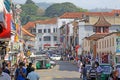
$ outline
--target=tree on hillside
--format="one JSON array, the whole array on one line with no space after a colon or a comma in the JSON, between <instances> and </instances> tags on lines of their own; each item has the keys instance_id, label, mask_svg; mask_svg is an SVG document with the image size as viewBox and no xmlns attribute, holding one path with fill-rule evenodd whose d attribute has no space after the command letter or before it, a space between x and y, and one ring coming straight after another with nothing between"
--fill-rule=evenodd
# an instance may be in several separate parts
<instances>
[{"instance_id":1,"label":"tree on hillside","mask_svg":"<svg viewBox=\"0 0 120 80\"><path fill-rule=\"evenodd\" d=\"M25 4L21 5L22 13L20 15L21 16L21 22L23 26L25 24L30 21L29 21L38 20L40 16L40 14L43 15L44 14L44 11L37 6L32 0L27 0ZM42 14L41 14L42 13Z\"/></svg>"},{"instance_id":2,"label":"tree on hillside","mask_svg":"<svg viewBox=\"0 0 120 80\"><path fill-rule=\"evenodd\" d=\"M35 4L32 0L28 0L24 3L27 4Z\"/></svg>"},{"instance_id":3,"label":"tree on hillside","mask_svg":"<svg viewBox=\"0 0 120 80\"><path fill-rule=\"evenodd\" d=\"M51 17L59 16L66 12L76 12L85 11L85 10L77 7L73 4L69 2L64 2L66 3L57 3L52 5L46 9L45 14L46 16Z\"/></svg>"}]
</instances>

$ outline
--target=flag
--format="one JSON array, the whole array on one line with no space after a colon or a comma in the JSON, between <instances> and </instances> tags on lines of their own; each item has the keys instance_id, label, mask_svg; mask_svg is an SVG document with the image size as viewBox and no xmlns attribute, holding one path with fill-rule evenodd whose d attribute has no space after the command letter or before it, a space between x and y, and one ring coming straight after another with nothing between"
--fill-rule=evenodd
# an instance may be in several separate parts
<instances>
[{"instance_id":1,"label":"flag","mask_svg":"<svg viewBox=\"0 0 120 80\"><path fill-rule=\"evenodd\" d=\"M11 34L11 14L10 13L6 13L5 15L5 19L6 25L2 27L3 30L0 34L0 38L10 38Z\"/></svg>"},{"instance_id":2,"label":"flag","mask_svg":"<svg viewBox=\"0 0 120 80\"><path fill-rule=\"evenodd\" d=\"M6 9L9 13L11 8L10 9L11 5L11 4L10 0L4 0L4 4L6 8Z\"/></svg>"},{"instance_id":3,"label":"flag","mask_svg":"<svg viewBox=\"0 0 120 80\"><path fill-rule=\"evenodd\" d=\"M20 27L18 23L15 24L16 28L15 26L16 29L16 31L20 36Z\"/></svg>"},{"instance_id":4,"label":"flag","mask_svg":"<svg viewBox=\"0 0 120 80\"><path fill-rule=\"evenodd\" d=\"M16 30L15 24L11 21L11 30Z\"/></svg>"},{"instance_id":5,"label":"flag","mask_svg":"<svg viewBox=\"0 0 120 80\"><path fill-rule=\"evenodd\" d=\"M14 42L18 42L19 40L18 34L16 34L14 38Z\"/></svg>"}]
</instances>

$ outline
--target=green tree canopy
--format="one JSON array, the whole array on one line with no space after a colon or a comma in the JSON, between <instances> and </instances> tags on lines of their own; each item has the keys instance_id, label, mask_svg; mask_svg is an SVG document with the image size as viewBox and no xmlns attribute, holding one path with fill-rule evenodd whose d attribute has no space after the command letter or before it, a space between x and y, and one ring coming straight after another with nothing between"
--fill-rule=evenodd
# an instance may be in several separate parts
<instances>
[{"instance_id":1,"label":"green tree canopy","mask_svg":"<svg viewBox=\"0 0 120 80\"><path fill-rule=\"evenodd\" d=\"M35 4L32 0L28 0L24 3L27 4Z\"/></svg>"},{"instance_id":2,"label":"green tree canopy","mask_svg":"<svg viewBox=\"0 0 120 80\"><path fill-rule=\"evenodd\" d=\"M52 5L46 9L45 14L46 16L51 17L59 16L66 12L81 12L79 11L83 12L81 11L87 11L81 8L76 7L75 5L69 2L64 2L66 3L57 3Z\"/></svg>"},{"instance_id":3,"label":"green tree canopy","mask_svg":"<svg viewBox=\"0 0 120 80\"><path fill-rule=\"evenodd\" d=\"M44 10L43 10L36 5L32 0L27 0L25 4L21 5L22 13L20 14L21 18L21 21L22 25L26 24L27 22L39 19L41 13L42 16L44 14Z\"/></svg>"}]
</instances>

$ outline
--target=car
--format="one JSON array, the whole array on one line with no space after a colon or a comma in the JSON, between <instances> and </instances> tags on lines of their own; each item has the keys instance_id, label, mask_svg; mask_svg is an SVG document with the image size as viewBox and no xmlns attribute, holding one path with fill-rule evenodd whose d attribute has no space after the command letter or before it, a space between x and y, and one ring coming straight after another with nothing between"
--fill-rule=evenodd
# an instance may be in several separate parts
<instances>
[{"instance_id":1,"label":"car","mask_svg":"<svg viewBox=\"0 0 120 80\"><path fill-rule=\"evenodd\" d=\"M61 60L61 55L59 55L53 54L50 58L53 60Z\"/></svg>"}]
</instances>

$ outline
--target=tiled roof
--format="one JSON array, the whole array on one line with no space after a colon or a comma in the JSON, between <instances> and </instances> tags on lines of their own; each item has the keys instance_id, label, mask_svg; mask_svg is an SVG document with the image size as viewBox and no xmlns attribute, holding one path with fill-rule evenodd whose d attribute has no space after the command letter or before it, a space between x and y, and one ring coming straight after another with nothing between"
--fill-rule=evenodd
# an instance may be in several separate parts
<instances>
[{"instance_id":1,"label":"tiled roof","mask_svg":"<svg viewBox=\"0 0 120 80\"><path fill-rule=\"evenodd\" d=\"M23 26L25 30L26 29L27 30L31 28L35 27L35 23L33 22L29 22Z\"/></svg>"},{"instance_id":2,"label":"tiled roof","mask_svg":"<svg viewBox=\"0 0 120 80\"><path fill-rule=\"evenodd\" d=\"M23 35L27 35L33 37L34 37L36 36L32 34L23 28L22 27Z\"/></svg>"},{"instance_id":3,"label":"tiled roof","mask_svg":"<svg viewBox=\"0 0 120 80\"><path fill-rule=\"evenodd\" d=\"M29 30L30 28L34 28L36 24L56 24L57 22L57 18L52 18L50 19L42 20L38 20L33 22L29 22L23 26L25 28L23 29Z\"/></svg>"},{"instance_id":4,"label":"tiled roof","mask_svg":"<svg viewBox=\"0 0 120 80\"><path fill-rule=\"evenodd\" d=\"M120 10L112 10L112 13L119 13L120 15Z\"/></svg>"},{"instance_id":5,"label":"tiled roof","mask_svg":"<svg viewBox=\"0 0 120 80\"><path fill-rule=\"evenodd\" d=\"M98 34L94 34L88 37L87 38L87 39L92 40L96 40L100 38L106 36L104 35L108 35L104 33L96 33Z\"/></svg>"},{"instance_id":6,"label":"tiled roof","mask_svg":"<svg viewBox=\"0 0 120 80\"><path fill-rule=\"evenodd\" d=\"M93 26L98 27L107 27L111 26L111 24L105 20L104 16L100 16L98 20Z\"/></svg>"},{"instance_id":7,"label":"tiled roof","mask_svg":"<svg viewBox=\"0 0 120 80\"><path fill-rule=\"evenodd\" d=\"M85 15L90 16L100 16L102 14L105 16L114 16L114 13L108 12L67 12L65 13L59 17L62 18L82 18L82 16L87 16Z\"/></svg>"},{"instance_id":8,"label":"tiled roof","mask_svg":"<svg viewBox=\"0 0 120 80\"><path fill-rule=\"evenodd\" d=\"M56 24L57 22L57 18L53 18L44 20L35 21L36 24Z\"/></svg>"}]
</instances>

